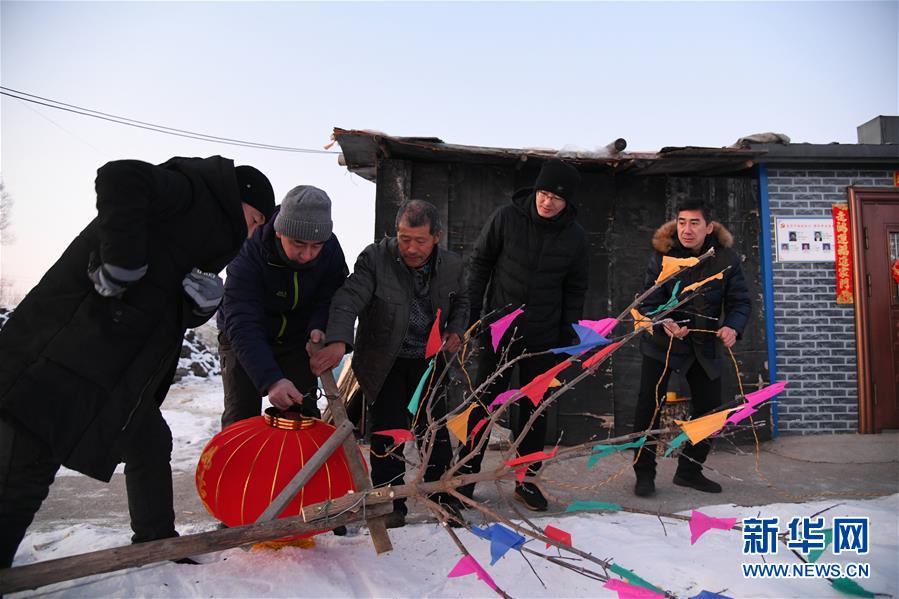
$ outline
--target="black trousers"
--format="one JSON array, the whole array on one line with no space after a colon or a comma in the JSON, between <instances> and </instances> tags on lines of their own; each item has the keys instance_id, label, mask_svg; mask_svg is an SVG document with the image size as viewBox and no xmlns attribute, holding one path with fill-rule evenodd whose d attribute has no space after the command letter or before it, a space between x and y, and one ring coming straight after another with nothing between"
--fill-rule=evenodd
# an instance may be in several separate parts
<instances>
[{"instance_id":1,"label":"black trousers","mask_svg":"<svg viewBox=\"0 0 899 599\"><path fill-rule=\"evenodd\" d=\"M151 410L131 432L121 457L125 465L126 489L134 543L177 536L174 525L172 478L170 463L172 447L172 436L169 428L157 407ZM17 549L34 517L47 495L60 465L44 442L0 419L0 568L10 567Z\"/></svg>"},{"instance_id":2,"label":"black trousers","mask_svg":"<svg viewBox=\"0 0 899 599\"><path fill-rule=\"evenodd\" d=\"M658 428L660 411L656 412L656 400L654 396L657 383L660 400L665 397L671 372L670 368L664 373L664 378L659 382L665 368L665 364L649 357L643 356L640 386L634 421L634 432ZM721 405L722 378L710 379L698 361L694 361L685 374L690 388L692 416L694 418L713 411ZM711 448L711 441L707 439L695 445L684 443L678 462L678 472L685 474L701 471ZM635 472L639 474L644 473L655 476L656 468L656 460L655 445L636 450L638 457L634 465Z\"/></svg>"},{"instance_id":3,"label":"black trousers","mask_svg":"<svg viewBox=\"0 0 899 599\"><path fill-rule=\"evenodd\" d=\"M260 415L262 411L262 396L241 364L235 352L225 336L219 333L219 352L224 390L224 409L221 419L223 429L235 422ZM322 415L316 405L316 397L317 379L312 373L309 366L309 357L303 345L296 347L285 348L277 346L270 347L277 363L287 379L291 381L304 396L302 411L304 415L318 418Z\"/></svg>"},{"instance_id":4,"label":"black trousers","mask_svg":"<svg viewBox=\"0 0 899 599\"><path fill-rule=\"evenodd\" d=\"M521 387L559 363L564 356L546 354L520 360L511 368L507 369L493 381L488 389L481 395L481 403L487 407L501 393L509 389L513 373L517 369ZM535 421L524 437L516 453L520 456L544 450L546 442L546 415L545 410ZM489 344L484 344L479 350L477 361L477 379L474 383L476 389L496 370L504 348L502 344L496 353ZM537 408L528 397L520 397L510 409L510 425L514 441L518 437ZM487 444L468 462L458 470L463 474L479 472ZM481 419L490 415L479 406L472 413L469 419L469 429L473 428ZM509 349L508 360L513 359L527 352L520 340L513 343ZM539 471L542 466L542 462L534 462L528 465L528 471L533 474ZM470 439L468 447L476 447L485 431ZM470 494L473 488L466 485L465 492ZM460 459L464 458L466 454L463 450Z\"/></svg>"},{"instance_id":5,"label":"black trousers","mask_svg":"<svg viewBox=\"0 0 899 599\"><path fill-rule=\"evenodd\" d=\"M395 429L410 429L412 416L408 411L407 407L430 361L423 359L397 358L371 408L371 431ZM403 444L388 453L394 444L392 438L383 435L371 434L371 473L373 486L402 485L405 472L405 463L402 459ZM429 460L425 470L424 481L429 482L438 480L447 469L452 458L452 450L447 429L444 425L437 430ZM423 438L428 425L426 412L428 397L426 384L421 396L414 431L418 447L422 447ZM445 397L438 393L430 409L434 418L441 418L447 413ZM394 509L406 513L405 499L396 499L394 503ZM435 381L440 371L440 366L435 364Z\"/></svg>"}]
</instances>

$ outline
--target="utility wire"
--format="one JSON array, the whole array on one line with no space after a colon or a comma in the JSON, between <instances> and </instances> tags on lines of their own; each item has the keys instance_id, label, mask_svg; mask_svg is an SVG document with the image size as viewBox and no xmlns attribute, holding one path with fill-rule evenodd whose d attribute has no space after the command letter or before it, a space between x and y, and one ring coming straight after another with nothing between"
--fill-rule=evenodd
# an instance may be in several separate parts
<instances>
[{"instance_id":1,"label":"utility wire","mask_svg":"<svg viewBox=\"0 0 899 599\"><path fill-rule=\"evenodd\" d=\"M299 153L326 154L339 154L339 152L323 150L274 145L217 136L164 126L128 118L74 105L0 86L0 94L24 101L64 111L133 127L170 135L218 143L261 149Z\"/></svg>"}]
</instances>

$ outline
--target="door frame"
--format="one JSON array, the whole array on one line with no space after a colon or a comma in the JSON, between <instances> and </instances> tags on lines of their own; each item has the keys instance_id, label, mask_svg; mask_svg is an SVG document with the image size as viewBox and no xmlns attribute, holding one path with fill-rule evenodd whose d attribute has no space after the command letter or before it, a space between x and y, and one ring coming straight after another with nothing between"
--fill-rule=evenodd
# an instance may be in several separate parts
<instances>
[{"instance_id":1,"label":"door frame","mask_svg":"<svg viewBox=\"0 0 899 599\"><path fill-rule=\"evenodd\" d=\"M869 325L870 321L870 313L867 296L865 263L863 254L864 224L862 220L862 210L865 203L893 202L887 196L899 194L899 189L848 186L849 198L848 203L853 257L853 290L855 305L855 330L857 362L858 432L864 434L875 434L875 411L873 402L869 347L870 339Z\"/></svg>"}]
</instances>

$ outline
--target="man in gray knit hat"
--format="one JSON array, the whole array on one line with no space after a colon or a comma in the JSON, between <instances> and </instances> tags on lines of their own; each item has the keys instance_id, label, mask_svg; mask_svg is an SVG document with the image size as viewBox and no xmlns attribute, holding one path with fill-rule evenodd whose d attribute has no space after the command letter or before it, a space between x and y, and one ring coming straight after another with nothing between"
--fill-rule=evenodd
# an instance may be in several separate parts
<instances>
[{"instance_id":1,"label":"man in gray knit hat","mask_svg":"<svg viewBox=\"0 0 899 599\"><path fill-rule=\"evenodd\" d=\"M271 219L245 243L239 255L228 265L224 300L218 314L219 346L225 395L222 422L223 428L237 421L260 415L263 396L267 395L271 404L283 410L295 405L307 416L320 416L315 399L316 379L309 369L309 359L305 348L307 341L319 342L324 340L331 298L347 277L348 270L341 246L332 231L331 200L324 191L312 186L300 185L289 191Z\"/></svg>"}]
</instances>

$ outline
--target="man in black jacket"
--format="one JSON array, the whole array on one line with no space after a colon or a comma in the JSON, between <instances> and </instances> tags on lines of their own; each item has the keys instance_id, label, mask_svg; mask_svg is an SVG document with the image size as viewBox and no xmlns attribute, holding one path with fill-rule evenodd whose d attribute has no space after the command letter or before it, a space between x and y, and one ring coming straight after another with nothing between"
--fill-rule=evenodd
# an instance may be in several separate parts
<instances>
[{"instance_id":1,"label":"man in black jacket","mask_svg":"<svg viewBox=\"0 0 899 599\"><path fill-rule=\"evenodd\" d=\"M451 355L459 348L468 318L468 302L464 291L462 261L459 255L439 247L442 229L437 208L425 201L413 200L400 206L395 220L397 236L384 239L367 247L358 258L353 272L332 299L327 331L327 346L311 358L312 371L317 374L336 365L347 351L354 351L352 367L367 401L371 404L372 430L410 429L409 403L428 366L426 347L430 332L439 310L443 350ZM393 438L373 433L371 441L371 476L375 487L403 483L405 468L401 445L395 449ZM437 481L449 465L452 452L446 427L436 430L431 456L424 475L424 481ZM428 426L427 417L428 396L422 394L418 410L414 417L414 431L420 442ZM396 499L393 512L385 518L388 528L404 526L407 510L404 499ZM438 419L446 413L445 397L437 397L431 406L433 416ZM438 494L434 499L451 510L458 510L458 503ZM359 322L354 340L353 325L358 316Z\"/></svg>"},{"instance_id":2,"label":"man in black jacket","mask_svg":"<svg viewBox=\"0 0 899 599\"><path fill-rule=\"evenodd\" d=\"M348 270L340 243L332 232L331 200L324 191L312 186L300 185L289 191L269 222L259 229L243 246L238 256L228 266L222 307L218 312L219 344L224 392L223 429L236 421L260 415L262 396L267 395L271 404L283 410L297 404L306 416L321 417L316 402L317 379L310 370L306 342L318 343L324 340L331 298L347 277Z\"/></svg>"},{"instance_id":3,"label":"man in black jacket","mask_svg":"<svg viewBox=\"0 0 899 599\"><path fill-rule=\"evenodd\" d=\"M217 275L237 253L244 241L274 210L274 198L269 180L252 166L235 167L232 161L216 155L209 158L174 158L158 166L134 160L111 161L97 171L97 215L19 305L0 334L0 569L11 565L18 546L61 465L108 483L118 462L123 462L134 543L175 536L170 457L173 439L159 408L167 393L179 358L185 328L208 321L220 301L224 289Z\"/></svg>"},{"instance_id":4,"label":"man in black jacket","mask_svg":"<svg viewBox=\"0 0 899 599\"><path fill-rule=\"evenodd\" d=\"M690 387L692 414L694 418L713 411L721 405L721 378L722 360L717 341L730 349L742 333L749 316L751 306L739 255L732 249L733 237L723 225L712 220L711 210L700 200L686 199L677 206L677 218L657 229L652 241L654 251L649 261L645 277L645 290L653 286L661 271L663 257L684 258L699 256L714 247L715 256L670 280L645 300L642 306L644 314L669 301L678 280L681 289L724 271L721 278L708 281L698 291L699 295L684 306L684 310L672 312L661 329L652 335L644 334L640 346L643 357L639 395L635 413L634 432L657 428L659 420L657 399L665 398L671 369L683 372ZM712 493L721 492L721 486L702 475L702 466L711 448L709 439L694 445L685 446L679 458L674 484ZM651 496L655 491L656 457L653 445L638 449L634 468L637 480L634 491L637 496ZM714 336L701 330L716 330Z\"/></svg>"},{"instance_id":5,"label":"man in black jacket","mask_svg":"<svg viewBox=\"0 0 899 599\"><path fill-rule=\"evenodd\" d=\"M484 226L475 244L469 266L468 295L473 305L472 322L484 313L494 320L521 306L525 309L506 334L496 352L486 343L482 344L477 367L478 387L497 369L499 358L505 351L509 360L522 355L571 344L575 335L570 325L581 319L587 289L588 259L586 234L576 220L577 212L572 201L580 181L580 175L574 167L558 159L552 159L543 164L534 188L516 193L511 203L496 210ZM522 386L559 362L557 356L548 354L524 359L516 364ZM518 448L518 455L524 455L542 450L546 440L545 412L535 421ZM538 487L530 481L515 485L515 497L531 510L546 511L547 503ZM518 438L536 407L525 399L516 404L517 413L512 422L513 437ZM492 383L481 399L482 405L489 405L497 394L508 388L512 372L508 369ZM482 453L461 468L462 472L478 472ZM540 470L541 463L529 465L529 473L534 474ZM470 422L477 423L485 414L470 416ZM471 496L473 485L462 489Z\"/></svg>"}]
</instances>

